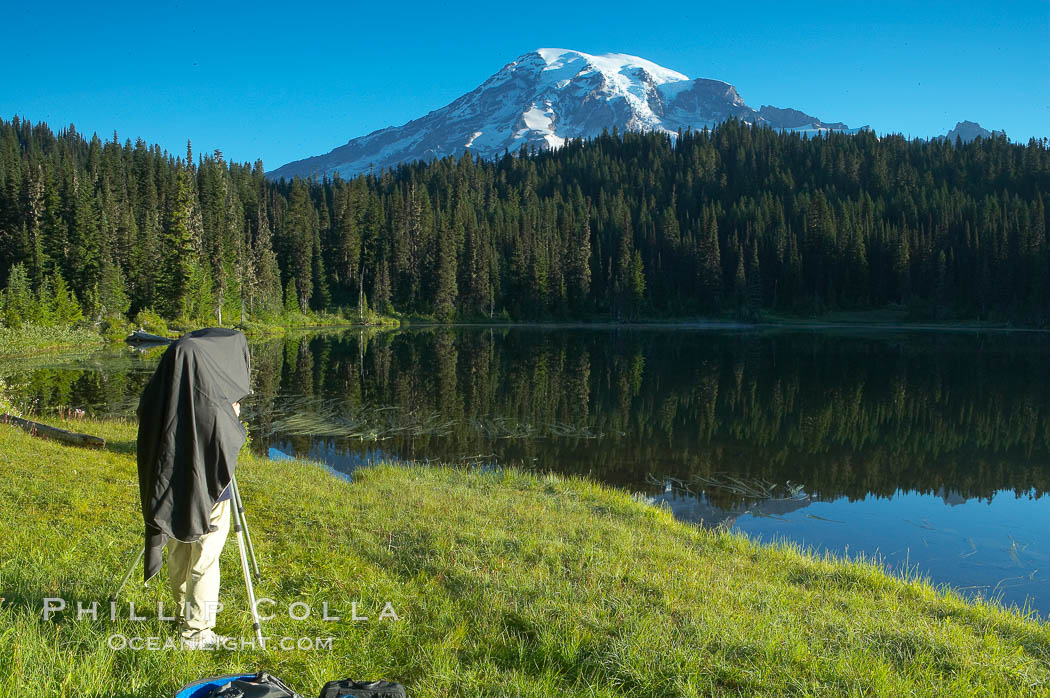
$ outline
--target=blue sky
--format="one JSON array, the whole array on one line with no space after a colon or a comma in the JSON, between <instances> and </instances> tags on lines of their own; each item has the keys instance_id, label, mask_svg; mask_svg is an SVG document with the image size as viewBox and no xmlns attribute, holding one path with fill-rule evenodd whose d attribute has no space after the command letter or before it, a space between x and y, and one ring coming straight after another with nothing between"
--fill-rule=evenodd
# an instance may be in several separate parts
<instances>
[{"instance_id":1,"label":"blue sky","mask_svg":"<svg viewBox=\"0 0 1050 698\"><path fill-rule=\"evenodd\" d=\"M404 0L396 3L256 3L242 7L226 3L112 4L102 11L87 3L11 4L5 9L7 69L0 87L0 113L6 120L16 114L60 128L73 122L81 132L142 139L181 154L189 137L198 153L220 148L229 160L250 161L262 157L268 170L302 157L324 153L354 137L424 115L470 90L518 55L539 47L570 48L590 53L618 52L638 55L692 77L720 78L735 85L747 104L798 108L823 119L921 137L942 134L964 118L1007 133L1013 140L1050 137L1050 0L993 3L945 2L874 3L762 2L654 4L636 2L449 4Z\"/></svg>"}]
</instances>

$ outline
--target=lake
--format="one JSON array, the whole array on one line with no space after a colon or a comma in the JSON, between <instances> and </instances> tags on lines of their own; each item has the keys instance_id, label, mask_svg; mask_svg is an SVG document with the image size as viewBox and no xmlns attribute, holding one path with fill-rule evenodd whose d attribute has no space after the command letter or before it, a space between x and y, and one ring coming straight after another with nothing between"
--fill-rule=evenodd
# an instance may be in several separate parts
<instances>
[{"instance_id":1,"label":"lake","mask_svg":"<svg viewBox=\"0 0 1050 698\"><path fill-rule=\"evenodd\" d=\"M254 393L244 404L254 449L275 457L306 456L345 474L376 460L447 462L484 467L514 466L590 477L640 494L684 520L702 525L727 526L764 541L785 540L838 555L877 557L894 574L919 573L963 592L1050 615L1050 373L1050 335L1034 332L820 330L635 327L536 327L441 327L379 332L356 330L294 336L252 344ZM130 415L159 355L126 350L0 363L0 373L19 402L40 415L68 406L99 415Z\"/></svg>"}]
</instances>

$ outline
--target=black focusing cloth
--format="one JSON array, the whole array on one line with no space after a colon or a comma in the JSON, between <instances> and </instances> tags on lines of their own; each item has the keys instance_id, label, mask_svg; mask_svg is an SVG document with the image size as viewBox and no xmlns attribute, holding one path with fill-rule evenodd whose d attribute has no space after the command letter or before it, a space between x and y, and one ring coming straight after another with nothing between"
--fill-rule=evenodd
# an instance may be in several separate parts
<instances>
[{"instance_id":1,"label":"black focusing cloth","mask_svg":"<svg viewBox=\"0 0 1050 698\"><path fill-rule=\"evenodd\" d=\"M235 330L209 327L186 334L168 347L141 397L138 410L139 423L137 455L141 502L145 526L145 554L144 577L146 582L161 569L163 548L170 538L192 543L211 530L210 515L216 501L233 477L237 456L246 439L246 430L231 406L250 393L250 359L245 335Z\"/></svg>"}]
</instances>

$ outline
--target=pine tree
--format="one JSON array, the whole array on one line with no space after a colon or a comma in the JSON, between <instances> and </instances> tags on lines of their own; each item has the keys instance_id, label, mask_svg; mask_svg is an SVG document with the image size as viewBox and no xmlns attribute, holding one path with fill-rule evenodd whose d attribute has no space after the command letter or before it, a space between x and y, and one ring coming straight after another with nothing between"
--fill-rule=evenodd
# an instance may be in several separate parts
<instances>
[{"instance_id":1,"label":"pine tree","mask_svg":"<svg viewBox=\"0 0 1050 698\"><path fill-rule=\"evenodd\" d=\"M43 205L39 236L47 269L56 268L63 271L68 271L69 254L68 237L68 225L63 218L63 205L52 173L49 169L44 178L43 191L42 195Z\"/></svg>"},{"instance_id":2,"label":"pine tree","mask_svg":"<svg viewBox=\"0 0 1050 698\"><path fill-rule=\"evenodd\" d=\"M633 251L630 267L630 282L629 295L630 317L635 320L640 316L645 296L646 282L643 261L640 253L637 249Z\"/></svg>"},{"instance_id":3,"label":"pine tree","mask_svg":"<svg viewBox=\"0 0 1050 698\"><path fill-rule=\"evenodd\" d=\"M344 186L339 201L340 205L336 211L336 221L334 231L335 259L337 263L331 270L338 283L346 289L345 295L356 294L358 277L360 273L361 257L361 240L357 224L357 213L353 205L350 186Z\"/></svg>"},{"instance_id":4,"label":"pine tree","mask_svg":"<svg viewBox=\"0 0 1050 698\"><path fill-rule=\"evenodd\" d=\"M327 309L331 303L331 294L329 290L328 279L323 260L319 235L314 235L311 272L314 283L311 302L314 309L320 311Z\"/></svg>"},{"instance_id":5,"label":"pine tree","mask_svg":"<svg viewBox=\"0 0 1050 698\"><path fill-rule=\"evenodd\" d=\"M710 310L719 308L722 285L722 263L718 233L718 222L713 210L705 208L703 212L702 226L699 235L699 242L697 252L697 263L698 289L702 306Z\"/></svg>"},{"instance_id":6,"label":"pine tree","mask_svg":"<svg viewBox=\"0 0 1050 698\"><path fill-rule=\"evenodd\" d=\"M47 300L50 310L52 321L56 326L69 327L79 322L84 318L79 304L60 273L56 272L48 280L47 286L51 290Z\"/></svg>"},{"instance_id":7,"label":"pine tree","mask_svg":"<svg viewBox=\"0 0 1050 698\"><path fill-rule=\"evenodd\" d=\"M246 276L246 292L248 296L248 313L253 316L258 312L264 315L271 314L279 314L283 306L283 291L280 280L280 272L276 255L272 247L272 237L269 222L261 202L250 219L251 237ZM259 163L260 176L261 179L261 163Z\"/></svg>"},{"instance_id":8,"label":"pine tree","mask_svg":"<svg viewBox=\"0 0 1050 698\"><path fill-rule=\"evenodd\" d=\"M298 305L304 312L309 307L314 290L313 265L314 240L317 234L316 227L316 215L309 197L309 193L306 183L297 177L293 182L288 205L284 235L289 241L290 253L289 266L291 274L297 281Z\"/></svg>"},{"instance_id":9,"label":"pine tree","mask_svg":"<svg viewBox=\"0 0 1050 698\"><path fill-rule=\"evenodd\" d=\"M100 280L98 284L98 300L99 306L93 314L97 314L99 317L111 314L126 314L130 308L130 300L127 294L125 277L119 265L114 263L107 259L103 259Z\"/></svg>"},{"instance_id":10,"label":"pine tree","mask_svg":"<svg viewBox=\"0 0 1050 698\"><path fill-rule=\"evenodd\" d=\"M2 307L0 307L0 318L5 326L9 328L17 329L26 324L33 322L34 318L35 305L31 285L23 263L16 263L11 267L7 276L7 283L2 296Z\"/></svg>"},{"instance_id":11,"label":"pine tree","mask_svg":"<svg viewBox=\"0 0 1050 698\"><path fill-rule=\"evenodd\" d=\"M455 317L458 292L456 278L455 242L451 233L447 219L442 215L438 235L439 251L438 249L436 290L433 301L434 316L441 321L450 321Z\"/></svg>"},{"instance_id":12,"label":"pine tree","mask_svg":"<svg viewBox=\"0 0 1050 698\"><path fill-rule=\"evenodd\" d=\"M749 318L755 319L763 305L763 293L762 276L757 243L752 243L749 247L750 251L746 268L747 288L747 311Z\"/></svg>"},{"instance_id":13,"label":"pine tree","mask_svg":"<svg viewBox=\"0 0 1050 698\"><path fill-rule=\"evenodd\" d=\"M733 279L733 288L734 300L738 314L743 309L747 307L747 277L743 251L738 241L733 252L737 262Z\"/></svg>"},{"instance_id":14,"label":"pine tree","mask_svg":"<svg viewBox=\"0 0 1050 698\"><path fill-rule=\"evenodd\" d=\"M100 278L102 250L99 222L99 214L89 181L74 177L75 202L69 231L70 247L69 266L73 284L82 300L89 289L93 288Z\"/></svg>"},{"instance_id":15,"label":"pine tree","mask_svg":"<svg viewBox=\"0 0 1050 698\"><path fill-rule=\"evenodd\" d=\"M290 277L285 286L283 306L285 315L295 315L301 313L303 309L299 304L300 298L298 291L298 284L295 277Z\"/></svg>"},{"instance_id":16,"label":"pine tree","mask_svg":"<svg viewBox=\"0 0 1050 698\"><path fill-rule=\"evenodd\" d=\"M591 236L589 224L590 210L579 210L574 220L573 233L570 239L568 274L570 304L575 314L582 313L588 302L591 284Z\"/></svg>"},{"instance_id":17,"label":"pine tree","mask_svg":"<svg viewBox=\"0 0 1050 698\"><path fill-rule=\"evenodd\" d=\"M189 174L180 168L176 173L175 188L168 204L164 224L164 257L161 271L157 276L158 304L160 312L167 317L189 316L189 309L196 303L189 295L202 286L199 271L199 257L189 225L191 204L188 180Z\"/></svg>"}]
</instances>

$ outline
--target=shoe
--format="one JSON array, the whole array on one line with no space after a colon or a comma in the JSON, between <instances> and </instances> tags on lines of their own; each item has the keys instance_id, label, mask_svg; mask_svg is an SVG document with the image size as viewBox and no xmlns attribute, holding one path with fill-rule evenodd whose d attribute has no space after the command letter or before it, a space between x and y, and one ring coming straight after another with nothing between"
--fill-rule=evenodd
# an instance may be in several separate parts
<instances>
[{"instance_id":1,"label":"shoe","mask_svg":"<svg viewBox=\"0 0 1050 698\"><path fill-rule=\"evenodd\" d=\"M200 632L189 638L185 637L182 638L182 648L186 650L212 650L221 649L236 642L233 638L216 634L209 630Z\"/></svg>"}]
</instances>

